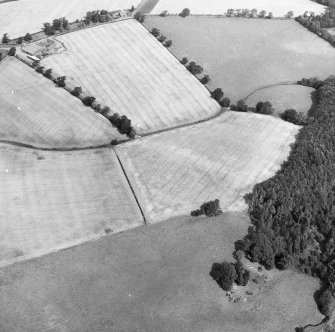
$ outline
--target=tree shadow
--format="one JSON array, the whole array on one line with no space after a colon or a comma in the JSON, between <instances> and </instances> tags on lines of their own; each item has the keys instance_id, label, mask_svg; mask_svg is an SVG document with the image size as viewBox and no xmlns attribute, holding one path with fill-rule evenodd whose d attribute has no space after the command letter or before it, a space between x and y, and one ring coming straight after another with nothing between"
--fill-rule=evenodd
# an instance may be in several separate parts
<instances>
[{"instance_id":1,"label":"tree shadow","mask_svg":"<svg viewBox=\"0 0 335 332\"><path fill-rule=\"evenodd\" d=\"M314 117L314 114L315 116L317 110L317 106L319 103L317 92L317 90L313 90L310 95L312 103L312 105L307 114L310 117Z\"/></svg>"}]
</instances>

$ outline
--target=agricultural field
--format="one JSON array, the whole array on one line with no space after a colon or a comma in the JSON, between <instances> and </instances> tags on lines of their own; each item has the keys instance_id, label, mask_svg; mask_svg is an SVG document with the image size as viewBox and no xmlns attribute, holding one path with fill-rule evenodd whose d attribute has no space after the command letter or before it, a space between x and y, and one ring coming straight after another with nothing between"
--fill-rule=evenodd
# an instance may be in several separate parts
<instances>
[{"instance_id":1,"label":"agricultural field","mask_svg":"<svg viewBox=\"0 0 335 332\"><path fill-rule=\"evenodd\" d=\"M326 42L303 27L293 20L273 20L199 17L188 17L184 19L180 17L166 17L148 16L145 23L148 28L156 27L161 30L162 34L173 41L172 51L180 59L186 56L190 60L195 61L203 67L205 74L209 74L212 80L208 87L213 88L221 87L225 93L234 102L244 98L259 88L264 88L276 84L290 82L294 83L304 77L318 76L322 80L335 72L335 49Z\"/></svg>"},{"instance_id":2,"label":"agricultural field","mask_svg":"<svg viewBox=\"0 0 335 332\"><path fill-rule=\"evenodd\" d=\"M20 0L18 1L13 1L0 4L1 5L0 34L8 33L10 38L16 38L29 33L39 32L42 28L44 22L52 22L54 19L64 17L71 22L84 17L87 11L90 11L100 9L113 10L128 9L133 5L136 7L140 2L140 0L56 0Z\"/></svg>"},{"instance_id":3,"label":"agricultural field","mask_svg":"<svg viewBox=\"0 0 335 332\"><path fill-rule=\"evenodd\" d=\"M0 331L102 331L212 331L232 331L236 332L253 331L265 332L274 331L293 331L296 326L319 323L323 317L318 311L313 299L313 294L319 286L317 279L290 271L272 273L272 277L267 286L245 302L229 303L225 294L210 277L209 273L212 263L216 261L230 260L235 241L241 238L246 233L249 222L248 217L243 213L225 214L218 218L180 218L143 228L139 228L38 259L0 269L1 282L0 287Z\"/></svg>"},{"instance_id":4,"label":"agricultural field","mask_svg":"<svg viewBox=\"0 0 335 332\"><path fill-rule=\"evenodd\" d=\"M185 8L189 8L192 14L202 15L201 14L211 15L218 14L222 15L229 9L242 9L246 8L250 10L254 8L259 11L264 10L268 12L273 12L275 17L282 17L288 13L288 11L293 11L296 17L302 14L306 11L312 11L319 14L324 12L325 7L313 2L309 0L282 0L278 1L258 0L182 0L160 0L151 13L154 14L159 14L165 10L172 14L178 14Z\"/></svg>"},{"instance_id":5,"label":"agricultural field","mask_svg":"<svg viewBox=\"0 0 335 332\"><path fill-rule=\"evenodd\" d=\"M55 87L53 83L14 57L8 57L0 63L0 140L36 146L46 148L78 148L108 144L114 139L124 137L106 119L89 108L84 106L80 100L72 96L63 89Z\"/></svg>"},{"instance_id":6,"label":"agricultural field","mask_svg":"<svg viewBox=\"0 0 335 332\"><path fill-rule=\"evenodd\" d=\"M24 259L100 237L106 233L111 233L126 230L143 224L143 219L137 204L113 151L109 148L69 152L43 151L19 147L0 143L0 177L1 189L0 212L0 264L6 264L12 260Z\"/></svg>"},{"instance_id":7,"label":"agricultural field","mask_svg":"<svg viewBox=\"0 0 335 332\"><path fill-rule=\"evenodd\" d=\"M179 63L177 59L169 52L140 24L136 21L131 19L68 34L58 38L68 48L67 52L48 57L41 62L46 67L51 68L61 75L66 75L69 81L81 86L86 91L97 98L99 103L110 106L113 112L128 116L139 133L148 132L171 127L209 117L220 111L220 107L211 97L207 89Z\"/></svg>"},{"instance_id":8,"label":"agricultural field","mask_svg":"<svg viewBox=\"0 0 335 332\"><path fill-rule=\"evenodd\" d=\"M246 103L248 106L255 107L258 102L263 101L269 101L272 103L274 110L274 114L278 115L288 109L294 109L298 112L302 112L306 114L312 108L315 90L313 88L297 85L280 85L272 87L259 90L254 93L246 99Z\"/></svg>"},{"instance_id":9,"label":"agricultural field","mask_svg":"<svg viewBox=\"0 0 335 332\"><path fill-rule=\"evenodd\" d=\"M290 153L290 146L294 141L299 127L270 116L264 116L250 113L227 112L220 117L202 124L192 126L134 141L118 146L117 151L132 185L150 222L155 222L179 215L187 215L193 210L199 208L203 202L218 198L221 203L221 207L226 211L239 211L246 208L243 196L250 191L255 184L272 177Z\"/></svg>"}]
</instances>

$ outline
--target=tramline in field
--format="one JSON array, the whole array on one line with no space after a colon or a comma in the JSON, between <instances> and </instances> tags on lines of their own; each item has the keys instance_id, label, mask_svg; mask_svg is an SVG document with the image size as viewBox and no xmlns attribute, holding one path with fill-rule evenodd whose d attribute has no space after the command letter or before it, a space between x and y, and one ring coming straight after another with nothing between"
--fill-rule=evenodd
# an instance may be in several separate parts
<instances>
[{"instance_id":1,"label":"tramline in field","mask_svg":"<svg viewBox=\"0 0 335 332\"><path fill-rule=\"evenodd\" d=\"M282 163L288 156L299 127L270 116L265 116L249 113L227 112L219 118L197 125L141 139L118 146L117 151L132 185L150 222L156 222L172 217L188 214L193 210L199 208L203 202L218 198L221 202L221 207L226 211L240 211L246 208L243 196L251 190L254 185L274 175Z\"/></svg>"},{"instance_id":2,"label":"tramline in field","mask_svg":"<svg viewBox=\"0 0 335 332\"><path fill-rule=\"evenodd\" d=\"M44 22L51 22L55 19L64 17L71 22L84 17L87 11L89 11L105 9L110 11L124 9L130 9L132 5L137 6L140 2L140 0L56 0L20 0L0 4L0 11L1 15L0 20L0 36L7 32L11 38L15 38L23 36L27 33L33 33L41 31Z\"/></svg>"},{"instance_id":3,"label":"tramline in field","mask_svg":"<svg viewBox=\"0 0 335 332\"><path fill-rule=\"evenodd\" d=\"M57 38L68 48L66 52L45 58L41 63L47 68L51 68L56 72L67 77L68 81L80 86L89 94L97 98L98 102L109 106L112 110L131 119L133 125L139 133L154 131L192 122L212 116L220 111L220 106L212 99L208 90L180 64L178 60L169 52L137 21L131 19L67 34Z\"/></svg>"},{"instance_id":4,"label":"tramline in field","mask_svg":"<svg viewBox=\"0 0 335 332\"><path fill-rule=\"evenodd\" d=\"M25 64L13 57L8 57L0 63L0 140L9 141L46 148L78 148L108 144L114 139L123 137L106 119L89 108L84 106L80 100L72 96L65 90L57 87L48 79L37 73Z\"/></svg>"},{"instance_id":5,"label":"tramline in field","mask_svg":"<svg viewBox=\"0 0 335 332\"><path fill-rule=\"evenodd\" d=\"M113 151L107 148L102 149L68 152L49 152L17 147L0 143L0 177L1 189L0 212L0 265L10 260L31 255L38 255L100 237L107 233L113 233L135 227L143 224L143 219L137 204Z\"/></svg>"}]
</instances>

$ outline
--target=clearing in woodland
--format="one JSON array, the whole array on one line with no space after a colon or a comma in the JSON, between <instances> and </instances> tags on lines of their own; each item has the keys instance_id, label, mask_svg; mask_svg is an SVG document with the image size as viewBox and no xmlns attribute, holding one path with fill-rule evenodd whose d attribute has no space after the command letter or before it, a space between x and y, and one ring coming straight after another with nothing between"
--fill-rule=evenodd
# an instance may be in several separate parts
<instances>
[{"instance_id":1,"label":"clearing in woodland","mask_svg":"<svg viewBox=\"0 0 335 332\"><path fill-rule=\"evenodd\" d=\"M246 208L243 196L251 190L254 185L274 175L284 160L289 156L290 146L294 141L299 127L270 116L265 116L249 113L227 112L220 117L205 123L168 132L126 143L117 147L117 152L120 158L132 185L150 222L156 222L170 217L188 214L193 210L199 207L203 202L217 198L221 200L221 207L227 211L238 211Z\"/></svg>"},{"instance_id":2,"label":"clearing in woodland","mask_svg":"<svg viewBox=\"0 0 335 332\"><path fill-rule=\"evenodd\" d=\"M114 151L108 148L70 152L43 151L0 144L0 177L1 189L0 212L0 265L14 259L30 257L73 245L110 233L129 229L143 224L143 219L137 204L116 158Z\"/></svg>"},{"instance_id":3,"label":"clearing in woodland","mask_svg":"<svg viewBox=\"0 0 335 332\"><path fill-rule=\"evenodd\" d=\"M56 0L19 0L5 3L1 5L0 30L1 37L4 33L8 33L10 38L15 38L23 36L27 33L32 33L39 32L43 27L43 23L47 22L51 22L55 19L64 17L71 22L84 17L87 11L89 11L105 9L110 11L124 9L130 9L132 5L136 6L141 0Z\"/></svg>"},{"instance_id":4,"label":"clearing in woodland","mask_svg":"<svg viewBox=\"0 0 335 332\"><path fill-rule=\"evenodd\" d=\"M278 1L258 0L160 0L152 11L152 14L159 14L166 10L172 14L180 13L185 8L189 8L192 14L207 14L205 15L217 14L222 15L226 13L228 9L242 9L246 8L250 10L255 8L259 11L264 10L268 12L272 12L275 16L282 17L288 13L288 11L293 11L296 16L301 15L306 11L313 11L316 15L324 12L325 7L309 0L282 0Z\"/></svg>"},{"instance_id":5,"label":"clearing in woodland","mask_svg":"<svg viewBox=\"0 0 335 332\"><path fill-rule=\"evenodd\" d=\"M132 19L83 30L64 35L58 38L67 48L66 52L48 57L41 62L46 68L50 67L61 75L66 75L68 80L74 84L83 88L85 92L96 97L98 102L108 106L115 112L129 117L138 133L148 132L171 127L209 117L220 111L220 107L211 97L207 89L179 63L177 59L169 52L137 21Z\"/></svg>"},{"instance_id":6,"label":"clearing in woodland","mask_svg":"<svg viewBox=\"0 0 335 332\"><path fill-rule=\"evenodd\" d=\"M267 88L257 91L251 95L246 99L246 104L251 107L255 107L258 102L263 101L261 102L269 101L272 103L274 110L274 114L278 115L288 109L294 109L298 112L304 112L306 115L311 108L313 104L313 97L315 89L299 85L281 85Z\"/></svg>"},{"instance_id":7,"label":"clearing in woodland","mask_svg":"<svg viewBox=\"0 0 335 332\"><path fill-rule=\"evenodd\" d=\"M72 96L63 89L55 87L55 84L15 58L9 57L0 63L0 140L14 142L46 148L78 148L108 144L114 139L123 137L106 119L89 108L84 106L80 100Z\"/></svg>"},{"instance_id":8,"label":"clearing in woodland","mask_svg":"<svg viewBox=\"0 0 335 332\"><path fill-rule=\"evenodd\" d=\"M190 60L195 61L204 68L204 73L210 75L211 81L209 87L214 88L221 87L225 93L234 102L244 98L257 89L285 82L295 82L304 77L311 77L316 76L323 80L335 71L335 49L326 42L303 27L293 20L277 20L199 17L188 17L184 19L180 17L163 17L148 16L145 23L148 29L155 27L161 30L162 34L173 41L172 51L180 58L186 57Z\"/></svg>"},{"instance_id":9,"label":"clearing in woodland","mask_svg":"<svg viewBox=\"0 0 335 332\"><path fill-rule=\"evenodd\" d=\"M214 261L231 260L231 253L234 249L234 242L245 234L249 225L249 218L244 214L238 214L225 214L217 218L180 218L147 227L142 227L75 248L46 256L36 260L10 266L0 270L1 281L0 288L0 331L77 331L86 332L97 331L101 332L120 331L187 331L198 332L209 331L213 332L232 331L236 332L255 331L261 332L278 331L294 331L295 327L310 323L314 324L320 322L322 318L313 299L313 294L318 287L318 280L309 276L288 271L274 273L266 286L248 298L247 302L229 303L225 294L208 274Z\"/></svg>"}]
</instances>

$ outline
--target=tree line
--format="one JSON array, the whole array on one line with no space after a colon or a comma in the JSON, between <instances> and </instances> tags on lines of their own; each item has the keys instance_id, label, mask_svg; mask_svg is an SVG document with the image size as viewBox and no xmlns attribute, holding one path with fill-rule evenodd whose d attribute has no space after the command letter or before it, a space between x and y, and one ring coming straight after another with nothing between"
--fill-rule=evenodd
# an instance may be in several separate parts
<instances>
[{"instance_id":1,"label":"tree line","mask_svg":"<svg viewBox=\"0 0 335 332\"><path fill-rule=\"evenodd\" d=\"M302 15L296 17L296 21L314 33L321 37L327 41L332 45L335 46L335 34L331 34L327 29L334 28L335 26L335 3L334 5L335 0L319 0L315 2L328 6L324 14L317 15L313 12L306 12Z\"/></svg>"},{"instance_id":2,"label":"tree line","mask_svg":"<svg viewBox=\"0 0 335 332\"><path fill-rule=\"evenodd\" d=\"M44 31L46 35L54 35L59 31L68 30L69 28L69 21L63 17L62 18L56 19L54 19L52 23L47 22L43 24L43 31Z\"/></svg>"},{"instance_id":3,"label":"tree line","mask_svg":"<svg viewBox=\"0 0 335 332\"><path fill-rule=\"evenodd\" d=\"M126 135L130 138L136 138L136 132L132 125L131 120L126 116L115 113L110 116L111 110L108 106L103 107L99 104L96 103L96 98L92 96L87 96L83 97L82 94L83 91L81 87L76 87L71 91L70 91L72 95L82 100L82 102L85 106L90 107L97 112L101 114L108 119L113 126L117 128L120 133ZM36 72L41 74L45 77L53 81L58 87L65 88L66 86L66 76L59 76L54 78L52 73L52 69L46 69L42 66L35 65Z\"/></svg>"},{"instance_id":4,"label":"tree line","mask_svg":"<svg viewBox=\"0 0 335 332\"><path fill-rule=\"evenodd\" d=\"M313 113L314 121L301 129L293 146L288 160L283 163L281 169L274 177L256 185L251 193L245 197L248 204L252 225L244 239L237 241L235 245L236 250L242 250L250 261L259 263L269 270L275 267L282 270L293 267L305 273L319 278L323 284L323 290L319 299L319 308L323 314L328 315L335 306L335 176L335 76L322 81L317 90L318 103Z\"/></svg>"},{"instance_id":5,"label":"tree line","mask_svg":"<svg viewBox=\"0 0 335 332\"><path fill-rule=\"evenodd\" d=\"M188 62L190 61L186 58L188 57L183 57L180 63L186 67L189 72L198 78L200 82L204 85L208 84L211 80L209 76L210 75L204 75L203 77L199 78L196 76L203 73L203 68L194 61ZM229 107L231 102L229 98L228 97L224 97L224 94L221 88L218 88L211 92L211 96L223 107ZM165 42L166 38L165 36L161 34L160 30L155 27L151 29L150 33L162 43L164 43L164 46L168 48L172 46L172 42L173 41L169 40Z\"/></svg>"},{"instance_id":6,"label":"tree line","mask_svg":"<svg viewBox=\"0 0 335 332\"><path fill-rule=\"evenodd\" d=\"M165 40L168 38L161 34L160 30L156 28L152 28L151 33L153 36L167 48L171 47L173 43L172 42L171 40Z\"/></svg>"}]
</instances>

